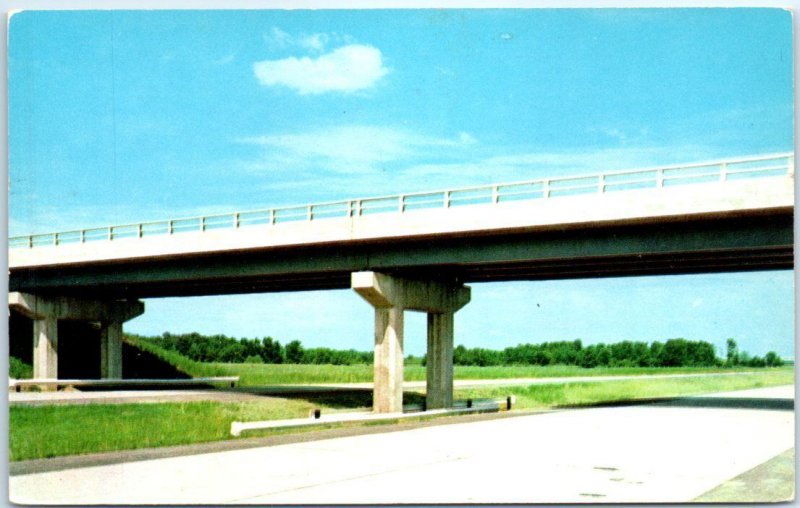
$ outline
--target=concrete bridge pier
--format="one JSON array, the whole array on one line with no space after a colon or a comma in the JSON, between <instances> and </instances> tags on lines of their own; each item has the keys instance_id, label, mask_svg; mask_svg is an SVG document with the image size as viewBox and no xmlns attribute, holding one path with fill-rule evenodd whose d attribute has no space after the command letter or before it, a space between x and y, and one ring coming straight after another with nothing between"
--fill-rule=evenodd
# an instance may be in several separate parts
<instances>
[{"instance_id":1,"label":"concrete bridge pier","mask_svg":"<svg viewBox=\"0 0 800 508\"><path fill-rule=\"evenodd\" d=\"M375 308L375 338L373 411L380 413L401 412L403 391L403 314L405 310L428 312L427 349L427 407L433 409L453 406L453 335L454 313L470 301L470 288L459 284L414 280L373 272L356 272L351 275L351 287Z\"/></svg>"},{"instance_id":2,"label":"concrete bridge pier","mask_svg":"<svg viewBox=\"0 0 800 508\"><path fill-rule=\"evenodd\" d=\"M106 379L122 379L122 322L101 322L100 339L100 352L101 364L100 366L101 378Z\"/></svg>"},{"instance_id":3,"label":"concrete bridge pier","mask_svg":"<svg viewBox=\"0 0 800 508\"><path fill-rule=\"evenodd\" d=\"M57 324L57 319L52 317L44 317L40 319L33 318L33 374L34 378L57 378L58 329Z\"/></svg>"},{"instance_id":4,"label":"concrete bridge pier","mask_svg":"<svg viewBox=\"0 0 800 508\"><path fill-rule=\"evenodd\" d=\"M33 320L33 377L39 379L58 379L58 321L63 320L98 322L101 328L101 377L107 379L122 379L122 323L143 314L145 305L140 301L104 301L65 297L42 296L12 291L9 295L9 307Z\"/></svg>"}]
</instances>

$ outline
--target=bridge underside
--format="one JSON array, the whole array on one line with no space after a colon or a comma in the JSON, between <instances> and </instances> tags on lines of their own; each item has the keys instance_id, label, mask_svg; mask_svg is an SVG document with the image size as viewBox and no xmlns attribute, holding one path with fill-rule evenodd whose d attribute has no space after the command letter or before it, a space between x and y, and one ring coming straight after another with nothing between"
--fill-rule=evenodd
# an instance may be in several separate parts
<instances>
[{"instance_id":1,"label":"bridge underside","mask_svg":"<svg viewBox=\"0 0 800 508\"><path fill-rule=\"evenodd\" d=\"M291 248L277 248L212 255L183 256L174 258L152 258L142 261L10 270L10 291L110 299L229 294L350 288L351 273L370 270L413 279L460 283L521 280L534 280L782 269L793 269L793 213L790 208L762 214L698 220L676 219L671 222L582 226L579 231L565 228L531 231L512 231L467 238L444 235L374 242L367 241Z\"/></svg>"},{"instance_id":2,"label":"bridge underside","mask_svg":"<svg viewBox=\"0 0 800 508\"><path fill-rule=\"evenodd\" d=\"M683 216L657 222L593 223L578 226L509 230L466 237L452 234L373 241L353 241L298 247L273 247L212 254L152 257L121 262L101 262L10 269L11 306L32 318L33 356L36 377L58 378L58 332L60 320L84 320L98 325L101 332L101 377L122 377L122 323L143 311L139 298L352 288L375 308L375 338L374 411L401 412L403 397L403 315L406 310L428 313L427 407L446 407L452 404L454 313L469 301L469 289L464 283L757 270L793 269L793 212L790 207L755 213L690 219Z\"/></svg>"}]
</instances>

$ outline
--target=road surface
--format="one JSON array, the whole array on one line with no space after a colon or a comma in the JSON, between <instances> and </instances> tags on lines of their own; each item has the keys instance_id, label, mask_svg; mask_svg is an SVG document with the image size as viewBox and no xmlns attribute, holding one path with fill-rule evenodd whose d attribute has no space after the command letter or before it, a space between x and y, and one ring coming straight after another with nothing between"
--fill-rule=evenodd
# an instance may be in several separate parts
<instances>
[{"instance_id":1,"label":"road surface","mask_svg":"<svg viewBox=\"0 0 800 508\"><path fill-rule=\"evenodd\" d=\"M794 398L793 386L717 394L717 404L704 404L713 397L694 398L692 404L659 404L581 409L486 421L421 428L407 431L347 437L327 440L81 468L10 477L10 497L13 502L40 504L203 504L498 503L623 502L688 502L794 447L794 415L788 403Z\"/></svg>"}]
</instances>

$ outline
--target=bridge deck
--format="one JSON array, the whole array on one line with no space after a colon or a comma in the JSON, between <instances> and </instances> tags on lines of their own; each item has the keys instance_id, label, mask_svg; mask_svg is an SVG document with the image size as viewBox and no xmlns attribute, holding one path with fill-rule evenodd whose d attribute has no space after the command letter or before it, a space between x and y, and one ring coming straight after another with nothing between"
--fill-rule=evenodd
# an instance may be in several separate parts
<instances>
[{"instance_id":1,"label":"bridge deck","mask_svg":"<svg viewBox=\"0 0 800 508\"><path fill-rule=\"evenodd\" d=\"M343 217L314 217L312 206L305 220L223 228L207 228L192 232L116 238L109 227L111 240L64 243L40 246L25 236L33 247L12 248L9 253L10 290L134 297L235 293L349 287L349 273L374 269L400 275L457 280L461 282L783 268L793 267L793 221L794 183L792 158L782 155L785 164L776 175L772 158L758 167L766 176L755 178L731 178L733 161L716 163L713 174L707 171L708 165L688 167L694 172L702 168L700 183L675 186L663 185L670 169L646 170L626 174L652 173L654 187L614 192L593 181L594 193L520 200L501 200L496 194L512 184L487 187L494 197L487 203L422 209L402 208L415 201L407 196L393 197L401 204L393 213L347 214ZM601 182L613 182L613 174L594 176ZM746 172L754 172L752 162L747 162ZM445 191L451 198L461 191ZM548 180L550 190L558 185ZM140 233L146 225L136 225Z\"/></svg>"}]
</instances>

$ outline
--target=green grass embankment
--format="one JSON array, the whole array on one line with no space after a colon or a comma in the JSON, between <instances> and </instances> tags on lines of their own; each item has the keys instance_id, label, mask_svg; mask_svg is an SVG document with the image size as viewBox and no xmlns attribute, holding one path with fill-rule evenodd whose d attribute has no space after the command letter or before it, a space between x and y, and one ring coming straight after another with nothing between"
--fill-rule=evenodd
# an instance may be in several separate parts
<instances>
[{"instance_id":1,"label":"green grass embankment","mask_svg":"<svg viewBox=\"0 0 800 508\"><path fill-rule=\"evenodd\" d=\"M11 406L9 413L9 452L11 461L118 450L146 448L223 440L230 438L230 422L235 421L265 420L306 417L315 405L305 400L265 398L264 401L235 403L203 402L168 403L64 405L42 406Z\"/></svg>"},{"instance_id":2,"label":"green grass embankment","mask_svg":"<svg viewBox=\"0 0 800 508\"><path fill-rule=\"evenodd\" d=\"M735 376L719 376L659 379L653 378L599 382L586 382L504 387L492 387L456 390L456 396L461 399L470 398L496 398L515 394L517 401L515 406L519 409L534 409L577 406L603 402L630 401L645 399L683 396L794 384L794 372L792 368L775 368L753 373L741 373Z\"/></svg>"},{"instance_id":3,"label":"green grass embankment","mask_svg":"<svg viewBox=\"0 0 800 508\"><path fill-rule=\"evenodd\" d=\"M116 405L96 404L87 405L11 406L9 434L10 457L11 461L118 450L176 445L233 439L229 434L230 422L307 417L312 408L333 409L369 409L369 393L357 396L349 394L296 398L265 397L261 400L236 403L203 402L131 404ZM565 383L549 385L511 386L456 390L455 399L516 396L516 409L543 409L613 401L668 397L790 384L794 381L794 369L782 368L735 376L716 376L696 378L659 379L647 378L632 380ZM290 429L248 433L247 437L299 431ZM416 402L420 395L406 392L407 402Z\"/></svg>"},{"instance_id":4,"label":"green grass embankment","mask_svg":"<svg viewBox=\"0 0 800 508\"><path fill-rule=\"evenodd\" d=\"M179 370L194 377L233 376L240 376L239 386L247 387L280 384L309 384L373 382L373 366L364 364L350 365L276 364L206 363L194 361L175 352L165 350L149 342L127 339L133 344L173 365ZM587 368L565 365L537 366L501 366L485 367L456 365L454 375L455 379L494 379L595 376L700 373L750 371L754 369L747 367L733 369L727 368L716 368L678 367L674 368L640 367L603 367ZM426 367L419 365L404 365L404 379L408 381L424 381L426 377Z\"/></svg>"}]
</instances>

